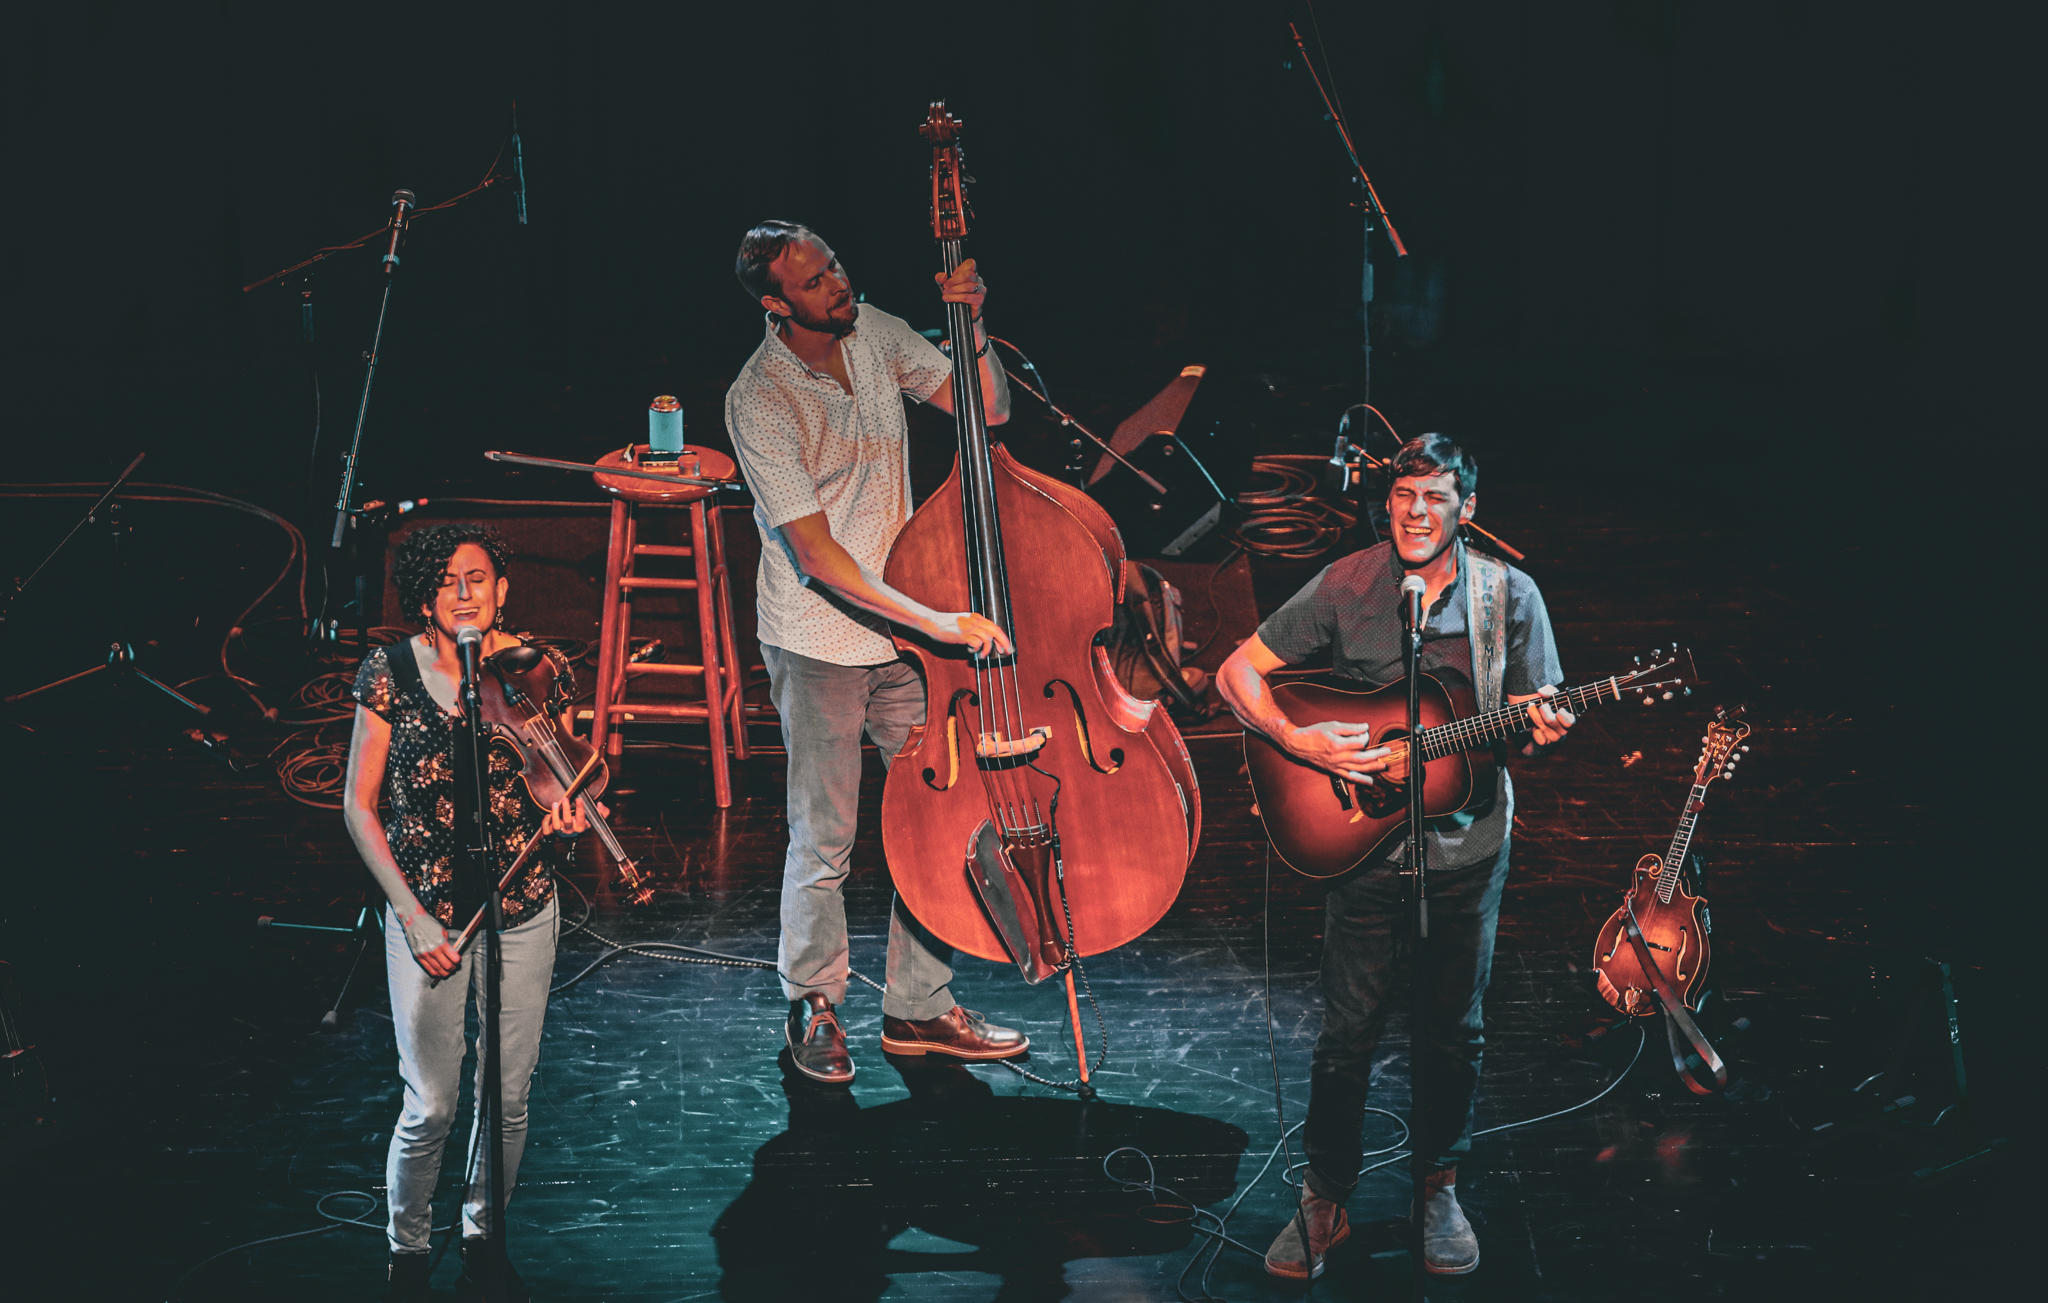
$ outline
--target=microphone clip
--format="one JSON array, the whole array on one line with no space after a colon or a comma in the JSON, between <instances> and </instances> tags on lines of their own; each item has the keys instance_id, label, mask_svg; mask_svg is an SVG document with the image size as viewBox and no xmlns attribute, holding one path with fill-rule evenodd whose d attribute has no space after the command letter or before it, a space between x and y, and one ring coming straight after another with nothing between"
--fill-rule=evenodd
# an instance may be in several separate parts
<instances>
[{"instance_id":1,"label":"microphone clip","mask_svg":"<svg viewBox=\"0 0 2048 1303\"><path fill-rule=\"evenodd\" d=\"M416 206L416 195L412 191L401 189L394 192L392 199L394 210L390 223L391 239L389 247L382 259L383 269L388 277L400 263L398 251L408 225L407 213Z\"/></svg>"}]
</instances>

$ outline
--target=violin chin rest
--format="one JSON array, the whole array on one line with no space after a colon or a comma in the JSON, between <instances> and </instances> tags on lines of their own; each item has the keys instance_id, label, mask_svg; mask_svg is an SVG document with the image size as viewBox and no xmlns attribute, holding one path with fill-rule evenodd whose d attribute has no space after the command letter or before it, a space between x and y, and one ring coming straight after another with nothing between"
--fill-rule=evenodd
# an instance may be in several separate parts
<instances>
[{"instance_id":1,"label":"violin chin rest","mask_svg":"<svg viewBox=\"0 0 2048 1303\"><path fill-rule=\"evenodd\" d=\"M543 652L535 646L523 644L498 653L492 658L508 673L523 674L534 668L543 658Z\"/></svg>"}]
</instances>

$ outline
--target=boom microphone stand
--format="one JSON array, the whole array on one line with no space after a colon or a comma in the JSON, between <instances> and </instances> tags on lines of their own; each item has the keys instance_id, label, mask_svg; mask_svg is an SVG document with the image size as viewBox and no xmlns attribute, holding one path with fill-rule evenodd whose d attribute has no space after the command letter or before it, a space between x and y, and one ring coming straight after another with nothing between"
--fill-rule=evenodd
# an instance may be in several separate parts
<instances>
[{"instance_id":1,"label":"boom microphone stand","mask_svg":"<svg viewBox=\"0 0 2048 1303\"><path fill-rule=\"evenodd\" d=\"M1369 311L1373 295L1373 271L1370 253L1370 238L1376 218L1383 226L1397 257L1406 258L1408 252L1381 203L1369 176L1362 165L1341 109L1333 100L1313 62L1309 57L1298 28L1290 21L1289 29L1306 69L1310 74L1325 105L1328 119L1336 128L1361 187L1361 201L1357 206L1362 210L1364 259L1361 286L1361 309L1362 345L1364 357L1363 400L1369 402L1371 395L1371 339Z\"/></svg>"},{"instance_id":2,"label":"boom microphone stand","mask_svg":"<svg viewBox=\"0 0 2048 1303\"><path fill-rule=\"evenodd\" d=\"M99 520L103 511L110 530L114 587L120 588L125 553L121 541L127 529L117 495L148 454L139 452L27 577L15 580L0 600L0 658L4 653L14 604L85 526ZM103 672L119 678L129 678L154 689L177 704L202 717L211 714L211 708L190 698L174 687L140 668L133 642L118 633L104 662L45 684L6 696L0 704L10 706L36 695ZM212 749L214 745L204 730L197 731L202 744Z\"/></svg>"}]
</instances>

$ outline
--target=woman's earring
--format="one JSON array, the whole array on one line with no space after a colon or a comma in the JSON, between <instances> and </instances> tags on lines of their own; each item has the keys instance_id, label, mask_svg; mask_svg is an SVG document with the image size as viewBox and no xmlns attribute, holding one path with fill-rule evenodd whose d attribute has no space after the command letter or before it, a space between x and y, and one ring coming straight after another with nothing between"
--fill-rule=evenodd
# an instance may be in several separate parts
<instances>
[{"instance_id":1,"label":"woman's earring","mask_svg":"<svg viewBox=\"0 0 2048 1303\"><path fill-rule=\"evenodd\" d=\"M436 647L436 634L435 627L430 617L423 632L423 636L427 646L431 649Z\"/></svg>"},{"instance_id":2,"label":"woman's earring","mask_svg":"<svg viewBox=\"0 0 2048 1303\"><path fill-rule=\"evenodd\" d=\"M502 629L505 624L505 613L501 607L496 611L493 628Z\"/></svg>"}]
</instances>

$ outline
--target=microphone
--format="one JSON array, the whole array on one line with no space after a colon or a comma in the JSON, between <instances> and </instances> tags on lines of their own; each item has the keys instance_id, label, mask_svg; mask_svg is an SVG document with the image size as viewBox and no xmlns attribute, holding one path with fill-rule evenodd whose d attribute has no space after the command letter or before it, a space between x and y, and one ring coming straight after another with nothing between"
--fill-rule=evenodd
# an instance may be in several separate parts
<instances>
[{"instance_id":1,"label":"microphone","mask_svg":"<svg viewBox=\"0 0 2048 1303\"><path fill-rule=\"evenodd\" d=\"M394 192L392 199L395 210L390 222L391 240L389 248L383 260L385 274L391 275L400 262L398 249L407 225L406 213L416 204L416 196L409 190L400 189Z\"/></svg>"},{"instance_id":2,"label":"microphone","mask_svg":"<svg viewBox=\"0 0 2048 1303\"><path fill-rule=\"evenodd\" d=\"M1408 628L1419 638L1425 626L1426 616L1422 605L1427 585L1421 576L1412 574L1405 577L1400 584L1400 590L1403 596L1405 616Z\"/></svg>"},{"instance_id":3,"label":"microphone","mask_svg":"<svg viewBox=\"0 0 2048 1303\"><path fill-rule=\"evenodd\" d=\"M464 684L473 684L477 678L477 660L484 634L481 630L472 625L463 625L456 628L458 648L461 659Z\"/></svg>"}]
</instances>

